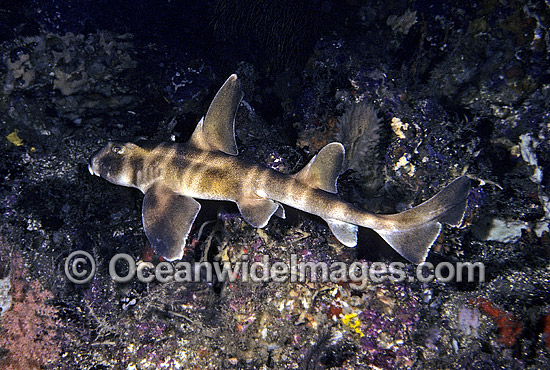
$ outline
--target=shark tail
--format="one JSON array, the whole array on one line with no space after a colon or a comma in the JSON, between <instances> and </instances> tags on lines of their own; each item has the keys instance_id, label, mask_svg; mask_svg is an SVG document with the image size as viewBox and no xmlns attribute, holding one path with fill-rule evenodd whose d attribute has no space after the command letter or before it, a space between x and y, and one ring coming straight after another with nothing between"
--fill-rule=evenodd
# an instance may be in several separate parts
<instances>
[{"instance_id":1,"label":"shark tail","mask_svg":"<svg viewBox=\"0 0 550 370\"><path fill-rule=\"evenodd\" d=\"M470 188L470 181L465 175L454 181L430 199L412 209L396 214L383 216L385 227L373 228L391 247L408 260L416 264L423 263L431 247L440 234L443 223L453 226L459 226L463 219L467 204L467 198Z\"/></svg>"}]
</instances>

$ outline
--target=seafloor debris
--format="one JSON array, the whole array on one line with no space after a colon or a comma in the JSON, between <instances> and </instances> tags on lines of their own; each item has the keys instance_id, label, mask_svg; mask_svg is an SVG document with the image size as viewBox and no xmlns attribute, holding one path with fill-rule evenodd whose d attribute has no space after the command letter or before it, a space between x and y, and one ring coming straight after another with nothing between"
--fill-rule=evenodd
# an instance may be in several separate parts
<instances>
[{"instance_id":1,"label":"seafloor debris","mask_svg":"<svg viewBox=\"0 0 550 370\"><path fill-rule=\"evenodd\" d=\"M7 311L11 308L12 302L12 298L10 294L11 287L10 276L8 276L0 279L0 317L6 314Z\"/></svg>"},{"instance_id":2,"label":"seafloor debris","mask_svg":"<svg viewBox=\"0 0 550 370\"><path fill-rule=\"evenodd\" d=\"M19 368L130 369L254 368L351 369L547 369L550 357L550 233L550 165L549 9L547 2L449 2L325 1L298 5L298 9L314 9L306 16L279 5L270 8L286 13L286 21L320 14L333 20L323 25L323 38L310 39L321 31L287 37L269 24L270 14L242 26L223 20L229 35L239 35L256 23L263 31L241 50L242 37L219 44L205 8L210 2L190 0L180 12L171 11L180 3L160 0L107 2L56 0L0 3L0 155L0 236L0 272L2 301L0 367L20 356ZM348 149L353 169L342 174L337 185L343 199L376 212L391 213L421 203L451 179L466 174L473 180L465 229L444 229L428 257L430 263L484 262L485 282L418 282L352 284L306 279L292 283L225 281L186 283L114 283L109 275L109 258L120 251L143 261L158 263L141 231L140 198L130 189L114 189L89 176L84 165L96 147L107 140L142 137L184 140L207 107L220 79L236 71L243 80L245 100L237 115L237 139L243 156L292 174L348 124L350 142L367 151ZM289 211L285 222L272 221L264 231L247 226L230 206L218 208L205 204L183 262L235 262L245 257L256 263L268 254L273 263L291 260L353 263L403 261L367 230L360 233L358 249L343 248L321 222ZM89 285L74 285L63 274L64 259L74 250L86 251L96 258L98 270ZM370 108L373 126L352 119L352 109ZM12 264L26 267L23 281L7 274ZM264 41L279 40L288 54L275 54L279 44L254 49ZM280 65L296 56L296 45L308 45L297 51L305 64ZM414 266L406 266L407 276L415 276ZM17 317L20 326L13 327L9 317ZM252 19L239 7L240 19Z\"/></svg>"},{"instance_id":3,"label":"seafloor debris","mask_svg":"<svg viewBox=\"0 0 550 370\"><path fill-rule=\"evenodd\" d=\"M417 12L407 9L403 15L399 16L395 15L391 15L386 19L386 24L391 27L394 32L398 32L406 35L409 31L412 26L417 23Z\"/></svg>"}]
</instances>

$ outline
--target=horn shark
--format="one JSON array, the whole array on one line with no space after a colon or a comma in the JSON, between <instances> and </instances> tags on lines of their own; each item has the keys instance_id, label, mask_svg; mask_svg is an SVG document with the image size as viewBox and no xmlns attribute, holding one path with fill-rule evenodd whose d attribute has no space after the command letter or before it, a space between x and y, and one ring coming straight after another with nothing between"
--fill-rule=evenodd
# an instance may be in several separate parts
<instances>
[{"instance_id":1,"label":"horn shark","mask_svg":"<svg viewBox=\"0 0 550 370\"><path fill-rule=\"evenodd\" d=\"M234 73L226 81L214 97L205 116L199 121L188 143L162 143L153 148L145 148L132 143L110 142L92 157L88 166L91 174L99 176L114 184L137 188L144 193L142 216L145 233L155 251L167 260L181 260L188 235L201 206L195 199L235 201L243 218L254 227L263 228L274 214L285 218L284 204L318 216L325 220L335 237L346 247L356 246L358 226L373 229L392 247L407 260L417 264L424 261L432 245L440 233L443 223L459 227L464 215L471 181L466 177L459 177L432 198L413 208L397 214L373 214L340 200L337 195L337 179L344 163L345 151L341 143L333 142L321 149L302 170L291 176L247 161L238 157L234 131L236 111L243 97L240 82Z\"/></svg>"}]
</instances>

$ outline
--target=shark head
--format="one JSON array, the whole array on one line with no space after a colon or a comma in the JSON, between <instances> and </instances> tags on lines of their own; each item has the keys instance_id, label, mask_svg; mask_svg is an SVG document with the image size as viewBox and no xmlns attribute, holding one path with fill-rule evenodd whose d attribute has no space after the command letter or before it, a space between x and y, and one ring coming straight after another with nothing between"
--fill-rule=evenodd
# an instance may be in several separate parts
<instances>
[{"instance_id":1,"label":"shark head","mask_svg":"<svg viewBox=\"0 0 550 370\"><path fill-rule=\"evenodd\" d=\"M110 142L94 154L91 158L89 162L88 168L91 174L99 176L116 185L129 186L135 186L134 177L134 173L136 170L136 161L139 161L143 156L144 149L137 145L132 143Z\"/></svg>"}]
</instances>

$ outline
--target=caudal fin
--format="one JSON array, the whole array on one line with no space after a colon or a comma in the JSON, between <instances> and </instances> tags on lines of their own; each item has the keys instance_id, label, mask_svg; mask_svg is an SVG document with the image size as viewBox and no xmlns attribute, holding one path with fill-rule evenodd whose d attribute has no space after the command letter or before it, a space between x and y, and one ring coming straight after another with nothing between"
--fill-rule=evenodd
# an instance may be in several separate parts
<instances>
[{"instance_id":1,"label":"caudal fin","mask_svg":"<svg viewBox=\"0 0 550 370\"><path fill-rule=\"evenodd\" d=\"M432 245L439 235L443 223L455 226L461 225L467 205L467 198L470 188L470 181L467 177L463 176L454 181L429 200L413 208L398 214L383 216L390 226L374 230L400 254L409 261L417 264L424 261Z\"/></svg>"}]
</instances>

